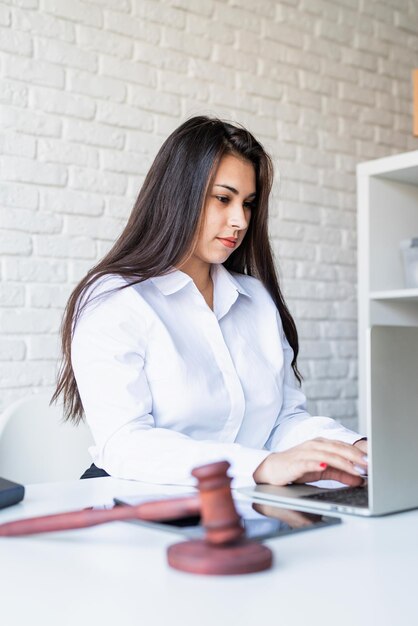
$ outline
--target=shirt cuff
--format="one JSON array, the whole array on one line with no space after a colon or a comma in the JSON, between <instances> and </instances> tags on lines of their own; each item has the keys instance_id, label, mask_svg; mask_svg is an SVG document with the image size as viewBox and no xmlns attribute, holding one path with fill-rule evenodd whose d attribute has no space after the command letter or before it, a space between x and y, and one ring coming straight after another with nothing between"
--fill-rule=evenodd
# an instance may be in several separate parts
<instances>
[{"instance_id":1,"label":"shirt cuff","mask_svg":"<svg viewBox=\"0 0 418 626\"><path fill-rule=\"evenodd\" d=\"M242 487L253 486L256 484L254 480L253 475L258 466L271 454L271 451L244 448L233 458L227 458L231 465L227 473L232 477L231 487L235 489Z\"/></svg>"}]
</instances>

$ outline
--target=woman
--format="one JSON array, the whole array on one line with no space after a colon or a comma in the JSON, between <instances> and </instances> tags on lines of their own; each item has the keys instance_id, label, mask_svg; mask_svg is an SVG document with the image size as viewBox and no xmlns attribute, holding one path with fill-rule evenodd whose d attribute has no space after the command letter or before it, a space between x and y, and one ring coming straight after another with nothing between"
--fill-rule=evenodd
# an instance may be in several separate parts
<instances>
[{"instance_id":1,"label":"woman","mask_svg":"<svg viewBox=\"0 0 418 626\"><path fill-rule=\"evenodd\" d=\"M77 422L84 412L96 444L91 451L95 465L116 477L160 483L189 484L191 468L220 459L230 460L234 485L255 482L282 484L332 478L356 487L366 466L364 440L327 417L311 417L305 410L305 398L298 386L301 380L297 367L298 341L296 327L280 292L268 238L268 200L273 177L271 161L258 141L247 130L206 116L189 119L168 137L154 160L126 226L110 252L84 278L70 297L63 323L63 361L55 397L63 394L68 416Z\"/></svg>"}]
</instances>

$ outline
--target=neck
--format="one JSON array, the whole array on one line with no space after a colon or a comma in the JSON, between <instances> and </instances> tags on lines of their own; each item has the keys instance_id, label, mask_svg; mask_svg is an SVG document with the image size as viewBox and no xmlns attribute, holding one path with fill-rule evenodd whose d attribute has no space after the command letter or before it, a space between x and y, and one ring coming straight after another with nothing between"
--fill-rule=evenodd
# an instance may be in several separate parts
<instances>
[{"instance_id":1,"label":"neck","mask_svg":"<svg viewBox=\"0 0 418 626\"><path fill-rule=\"evenodd\" d=\"M192 279L209 307L209 308L213 310L213 284L210 272L211 265L209 263L205 263L195 258L190 258L182 264L178 266L178 269L189 275Z\"/></svg>"},{"instance_id":2,"label":"neck","mask_svg":"<svg viewBox=\"0 0 418 626\"><path fill-rule=\"evenodd\" d=\"M177 267L178 269L187 274L192 278L197 288L203 293L209 289L212 284L212 280L210 275L210 271L211 265L207 263L202 262L199 260L190 258L185 262Z\"/></svg>"}]
</instances>

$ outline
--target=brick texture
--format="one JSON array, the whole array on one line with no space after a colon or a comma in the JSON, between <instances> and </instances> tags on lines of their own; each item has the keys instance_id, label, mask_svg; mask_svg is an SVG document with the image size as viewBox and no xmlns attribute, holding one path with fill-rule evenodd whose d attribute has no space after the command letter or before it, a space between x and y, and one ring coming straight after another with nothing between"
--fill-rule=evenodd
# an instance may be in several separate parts
<instances>
[{"instance_id":1,"label":"brick texture","mask_svg":"<svg viewBox=\"0 0 418 626\"><path fill-rule=\"evenodd\" d=\"M190 114L211 113L241 122L255 132L275 159L277 177L271 209L270 232L284 291L300 332L300 362L311 412L330 415L355 428L357 417L356 269L356 162L418 148L411 130L412 73L418 48L418 21L413 1L309 0L51 0L18 2L0 1L0 408L36 388L52 389L57 365L59 321L68 296L76 281L107 251L124 224L149 164L166 135Z\"/></svg>"}]
</instances>

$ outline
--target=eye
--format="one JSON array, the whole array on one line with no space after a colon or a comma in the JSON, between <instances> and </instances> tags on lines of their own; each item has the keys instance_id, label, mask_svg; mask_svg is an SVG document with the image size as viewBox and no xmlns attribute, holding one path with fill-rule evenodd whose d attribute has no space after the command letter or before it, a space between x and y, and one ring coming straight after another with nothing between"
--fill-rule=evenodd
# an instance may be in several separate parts
<instances>
[{"instance_id":1,"label":"eye","mask_svg":"<svg viewBox=\"0 0 418 626\"><path fill-rule=\"evenodd\" d=\"M248 202L244 202L244 208L248 210L252 210L256 208L256 202L254 201L250 201Z\"/></svg>"},{"instance_id":2,"label":"eye","mask_svg":"<svg viewBox=\"0 0 418 626\"><path fill-rule=\"evenodd\" d=\"M222 196L218 195L216 196L215 196L217 200L224 204L228 203L229 201L229 197L225 196Z\"/></svg>"}]
</instances>

